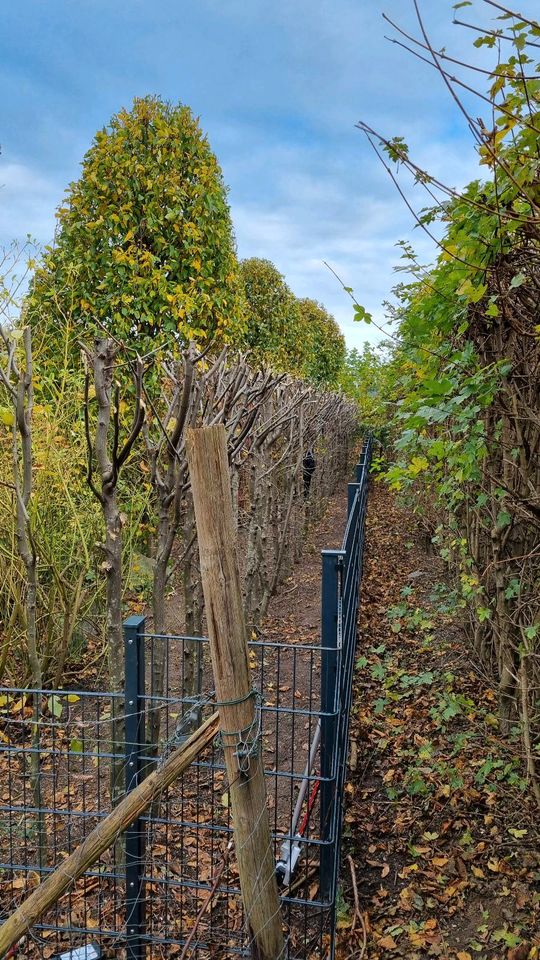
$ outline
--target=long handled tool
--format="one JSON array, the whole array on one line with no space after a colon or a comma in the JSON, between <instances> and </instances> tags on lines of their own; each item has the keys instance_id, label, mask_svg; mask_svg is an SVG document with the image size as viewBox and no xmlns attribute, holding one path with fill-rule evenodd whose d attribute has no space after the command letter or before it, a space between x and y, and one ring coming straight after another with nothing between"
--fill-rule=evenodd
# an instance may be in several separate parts
<instances>
[{"instance_id":1,"label":"long handled tool","mask_svg":"<svg viewBox=\"0 0 540 960\"><path fill-rule=\"evenodd\" d=\"M319 718L315 731L292 818L289 835L283 842L280 851L280 858L276 865L276 877L280 886L288 886L302 852L302 841L317 794L320 784L320 779L315 780L309 797L306 811L300 823L300 818L304 802L309 786L321 737L321 727Z\"/></svg>"}]
</instances>

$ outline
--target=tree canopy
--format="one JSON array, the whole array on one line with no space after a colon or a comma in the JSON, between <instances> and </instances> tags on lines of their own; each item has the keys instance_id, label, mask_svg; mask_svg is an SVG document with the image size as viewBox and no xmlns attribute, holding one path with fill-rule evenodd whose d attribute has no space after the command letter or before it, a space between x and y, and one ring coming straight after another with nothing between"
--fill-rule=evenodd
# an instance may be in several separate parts
<instances>
[{"instance_id":1,"label":"tree canopy","mask_svg":"<svg viewBox=\"0 0 540 960\"><path fill-rule=\"evenodd\" d=\"M215 335L225 341L237 336L244 324L244 305L239 278L231 220L220 167L197 121L187 106L166 103L154 96L135 100L131 110L121 110L96 136L83 161L81 177L67 189L65 201L57 212L58 228L54 245L47 249L32 286L29 302L29 316L32 323L46 326L55 341L58 329L71 324L74 340L88 333L109 334L132 342L141 353L163 342L170 348L177 342L189 339L202 342Z\"/></svg>"},{"instance_id":2,"label":"tree canopy","mask_svg":"<svg viewBox=\"0 0 540 960\"><path fill-rule=\"evenodd\" d=\"M322 304L308 298L298 300L302 326L302 338L305 345L305 357L303 367L303 375L309 380L317 384L327 386L336 386L338 375L344 363L346 351L345 340L336 321Z\"/></svg>"},{"instance_id":3,"label":"tree canopy","mask_svg":"<svg viewBox=\"0 0 540 960\"><path fill-rule=\"evenodd\" d=\"M357 402L362 424L372 432L380 435L382 429L392 418L395 411L396 383L399 367L395 352L386 343L377 348L365 341L361 351L355 348L347 351L338 375L338 384L345 394Z\"/></svg>"},{"instance_id":4,"label":"tree canopy","mask_svg":"<svg viewBox=\"0 0 540 960\"><path fill-rule=\"evenodd\" d=\"M298 301L286 283L282 275L271 261L254 257L243 260L240 265L247 303L247 323L243 339L244 345L250 349L257 360L263 360L276 369L298 374L301 370L304 352L304 346L300 337L302 322Z\"/></svg>"},{"instance_id":5,"label":"tree canopy","mask_svg":"<svg viewBox=\"0 0 540 960\"><path fill-rule=\"evenodd\" d=\"M242 343L251 350L255 359L272 367L306 379L318 385L329 387L336 386L338 374L345 357L345 341L336 321L321 304L310 298L297 299L274 264L269 259L249 258L241 262L241 273L244 281L247 306L247 323Z\"/></svg>"}]
</instances>

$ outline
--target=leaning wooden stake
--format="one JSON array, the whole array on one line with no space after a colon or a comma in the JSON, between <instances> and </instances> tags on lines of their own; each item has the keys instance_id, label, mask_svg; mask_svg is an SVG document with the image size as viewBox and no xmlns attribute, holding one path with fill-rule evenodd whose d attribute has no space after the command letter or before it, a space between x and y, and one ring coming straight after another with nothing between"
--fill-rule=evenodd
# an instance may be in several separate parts
<instances>
[{"instance_id":1,"label":"leaning wooden stake","mask_svg":"<svg viewBox=\"0 0 540 960\"><path fill-rule=\"evenodd\" d=\"M161 768L156 770L136 788L124 797L112 812L93 829L83 842L53 873L48 876L8 919L0 928L0 957L4 957L9 948L21 938L40 918L96 861L103 852L113 845L118 835L133 823L150 805L196 758L215 737L219 728L219 715L215 712L184 744L172 753Z\"/></svg>"},{"instance_id":2,"label":"leaning wooden stake","mask_svg":"<svg viewBox=\"0 0 540 960\"><path fill-rule=\"evenodd\" d=\"M284 956L284 941L266 799L263 767L260 749L259 713L250 678L247 638L238 566L225 429L219 426L187 431L186 445L196 520L205 608L228 778L235 837L235 848L252 955L257 960L276 960Z\"/></svg>"}]
</instances>

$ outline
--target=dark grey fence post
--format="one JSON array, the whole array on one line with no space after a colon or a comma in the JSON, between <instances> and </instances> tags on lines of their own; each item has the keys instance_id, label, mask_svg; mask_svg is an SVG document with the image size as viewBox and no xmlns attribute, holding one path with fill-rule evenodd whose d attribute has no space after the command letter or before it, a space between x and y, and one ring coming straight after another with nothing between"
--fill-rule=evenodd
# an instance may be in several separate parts
<instances>
[{"instance_id":1,"label":"dark grey fence post","mask_svg":"<svg viewBox=\"0 0 540 960\"><path fill-rule=\"evenodd\" d=\"M334 878L338 839L335 832L335 817L338 799L336 795L339 739L339 663L340 649L338 623L340 592L340 581L344 552L340 550L322 550L321 643L323 648L321 659L321 741L320 749L321 767L320 802L321 826L320 873L320 891L321 899L331 904L334 898Z\"/></svg>"},{"instance_id":2,"label":"dark grey fence post","mask_svg":"<svg viewBox=\"0 0 540 960\"><path fill-rule=\"evenodd\" d=\"M142 758L145 748L145 619L139 616L132 616L124 622L125 680L125 755L126 759L125 788L127 793L141 782L143 772ZM145 929L144 886L145 824L138 818L125 833L126 885L126 960L144 960L146 953L144 938Z\"/></svg>"},{"instance_id":3,"label":"dark grey fence post","mask_svg":"<svg viewBox=\"0 0 540 960\"><path fill-rule=\"evenodd\" d=\"M364 438L362 450L358 462L355 469L356 479L358 483L362 483L366 467L366 463L371 451L371 438L369 434Z\"/></svg>"},{"instance_id":4,"label":"dark grey fence post","mask_svg":"<svg viewBox=\"0 0 540 960\"><path fill-rule=\"evenodd\" d=\"M358 491L361 485L358 481L354 483L348 483L348 517L350 516L354 505L354 501Z\"/></svg>"}]
</instances>

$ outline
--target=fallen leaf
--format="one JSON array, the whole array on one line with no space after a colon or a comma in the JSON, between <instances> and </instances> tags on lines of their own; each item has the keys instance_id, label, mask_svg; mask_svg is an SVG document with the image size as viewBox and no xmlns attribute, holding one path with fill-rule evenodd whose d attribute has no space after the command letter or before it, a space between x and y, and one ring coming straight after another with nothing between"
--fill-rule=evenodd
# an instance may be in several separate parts
<instances>
[{"instance_id":1,"label":"fallen leaf","mask_svg":"<svg viewBox=\"0 0 540 960\"><path fill-rule=\"evenodd\" d=\"M509 949L507 956L509 960L527 960L529 953L531 945L529 942L525 942L520 945L513 948Z\"/></svg>"},{"instance_id":2,"label":"fallen leaf","mask_svg":"<svg viewBox=\"0 0 540 960\"><path fill-rule=\"evenodd\" d=\"M397 943L391 935L387 935L382 938L377 942L377 946L383 949L388 950L393 950L397 948Z\"/></svg>"}]
</instances>

